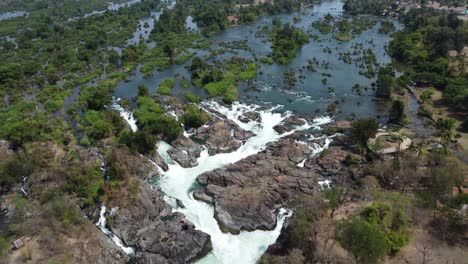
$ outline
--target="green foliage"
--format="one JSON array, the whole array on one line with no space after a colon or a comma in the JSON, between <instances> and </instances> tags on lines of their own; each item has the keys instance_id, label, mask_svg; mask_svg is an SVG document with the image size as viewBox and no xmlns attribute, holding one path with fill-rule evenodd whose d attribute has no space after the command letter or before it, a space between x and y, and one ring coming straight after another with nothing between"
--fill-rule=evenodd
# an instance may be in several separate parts
<instances>
[{"instance_id":1,"label":"green foliage","mask_svg":"<svg viewBox=\"0 0 468 264\"><path fill-rule=\"evenodd\" d=\"M448 52L451 50L460 51L466 44L466 32L468 31L467 24L459 20L455 14L450 14L432 9L420 8L422 9L413 9L403 15L402 20L405 26L405 30L395 33L392 41L389 46L389 52L393 58L404 64L411 75L411 79L421 86L429 86L443 90L443 97L446 102L462 110L466 110L466 105L468 105L468 96L467 75L462 66L456 62L456 58L450 58Z\"/></svg>"},{"instance_id":2,"label":"green foliage","mask_svg":"<svg viewBox=\"0 0 468 264\"><path fill-rule=\"evenodd\" d=\"M113 128L111 124L105 120L103 112L93 111L95 110L90 110L85 113L84 119L86 126L85 130L87 135L90 140L96 141L111 136Z\"/></svg>"},{"instance_id":3,"label":"green foliage","mask_svg":"<svg viewBox=\"0 0 468 264\"><path fill-rule=\"evenodd\" d=\"M435 126L442 141L443 145L448 145L453 139L456 126L456 120L455 120L451 118L446 118L448 119L440 119L436 122Z\"/></svg>"},{"instance_id":4,"label":"green foliage","mask_svg":"<svg viewBox=\"0 0 468 264\"><path fill-rule=\"evenodd\" d=\"M87 88L83 88L80 93L80 100L85 108L98 111L103 110L106 105L110 104L112 97L110 92L113 87L109 85L98 85L100 86L95 86Z\"/></svg>"},{"instance_id":5,"label":"green foliage","mask_svg":"<svg viewBox=\"0 0 468 264\"><path fill-rule=\"evenodd\" d=\"M397 252L406 245L408 238L405 230L409 224L409 219L406 212L407 208L404 202L405 198L397 195L392 195L379 198L377 200L385 199L385 201L378 201L369 206L362 209L358 218L342 221L339 225L339 234L338 239L342 246L351 252L359 263L375 263L382 259L382 257L392 252Z\"/></svg>"},{"instance_id":6,"label":"green foliage","mask_svg":"<svg viewBox=\"0 0 468 264\"><path fill-rule=\"evenodd\" d=\"M182 64L186 62L192 58L192 57L196 55L196 52L191 52L187 53L183 55L176 58L174 62L177 64Z\"/></svg>"},{"instance_id":7,"label":"green foliage","mask_svg":"<svg viewBox=\"0 0 468 264\"><path fill-rule=\"evenodd\" d=\"M335 34L334 33L333 38L334 38L339 41L344 42L350 41L352 39L352 35L350 33L346 32L339 32Z\"/></svg>"},{"instance_id":8,"label":"green foliage","mask_svg":"<svg viewBox=\"0 0 468 264\"><path fill-rule=\"evenodd\" d=\"M83 202L84 206L90 206L94 205L100 201L100 198L103 193L102 188L104 184L104 176L99 167L88 167L84 175L80 173L75 174L71 176L71 179L67 183L67 188L66 188L69 192L76 193L80 197Z\"/></svg>"},{"instance_id":9,"label":"green foliage","mask_svg":"<svg viewBox=\"0 0 468 264\"><path fill-rule=\"evenodd\" d=\"M188 88L190 87L190 83L187 79L183 78L180 82L180 86L184 88Z\"/></svg>"},{"instance_id":10,"label":"green foliage","mask_svg":"<svg viewBox=\"0 0 468 264\"><path fill-rule=\"evenodd\" d=\"M174 139L182 133L182 128L179 122L173 117L164 115L164 110L153 98L149 97L137 97L138 108L134 112L134 116L136 117L137 121L138 128L143 131L145 131L153 135L161 135L165 137L170 140Z\"/></svg>"},{"instance_id":11,"label":"green foliage","mask_svg":"<svg viewBox=\"0 0 468 264\"><path fill-rule=\"evenodd\" d=\"M198 103L202 101L201 97L195 94L189 93L185 93L184 96L184 98L188 100L188 101L194 103Z\"/></svg>"},{"instance_id":12,"label":"green foliage","mask_svg":"<svg viewBox=\"0 0 468 264\"><path fill-rule=\"evenodd\" d=\"M392 104L389 113L389 121L395 124L403 125L404 122L406 118L405 111L405 106L403 101L398 99L394 100L393 99Z\"/></svg>"},{"instance_id":13,"label":"green foliage","mask_svg":"<svg viewBox=\"0 0 468 264\"><path fill-rule=\"evenodd\" d=\"M3 161L0 161L0 184L5 190L9 190L14 184L19 182L25 177L30 175L33 170L34 166L31 160L26 157L22 154L17 154L11 159Z\"/></svg>"},{"instance_id":14,"label":"green foliage","mask_svg":"<svg viewBox=\"0 0 468 264\"><path fill-rule=\"evenodd\" d=\"M333 27L331 24L332 21L333 23L333 16L329 15L327 15L324 19L318 20L313 22L312 25L315 28L320 31L320 33L324 34L328 34L332 31Z\"/></svg>"},{"instance_id":15,"label":"green foliage","mask_svg":"<svg viewBox=\"0 0 468 264\"><path fill-rule=\"evenodd\" d=\"M201 109L196 105L191 104L186 107L184 114L180 117L183 123L186 128L197 128L205 124L209 119L209 117L207 113Z\"/></svg>"},{"instance_id":16,"label":"green foliage","mask_svg":"<svg viewBox=\"0 0 468 264\"><path fill-rule=\"evenodd\" d=\"M467 118L462 122L461 127L461 129L465 131L466 132L468 132L468 118Z\"/></svg>"},{"instance_id":17,"label":"green foliage","mask_svg":"<svg viewBox=\"0 0 468 264\"><path fill-rule=\"evenodd\" d=\"M384 20L386 21L382 21L381 26L379 29L379 33L386 34L388 34L393 32L397 29L392 21Z\"/></svg>"},{"instance_id":18,"label":"green foliage","mask_svg":"<svg viewBox=\"0 0 468 264\"><path fill-rule=\"evenodd\" d=\"M358 263L377 263L386 255L391 251L384 234L374 225L368 223L368 222L358 219L354 219L354 220L341 223L340 229L342 233L337 239L344 248L354 255Z\"/></svg>"},{"instance_id":19,"label":"green foliage","mask_svg":"<svg viewBox=\"0 0 468 264\"><path fill-rule=\"evenodd\" d=\"M222 95L227 91L228 87L233 86L235 83L235 79L233 75L228 73L225 73L222 79L216 82L207 83L204 87L204 89L210 97L211 96L218 96Z\"/></svg>"},{"instance_id":20,"label":"green foliage","mask_svg":"<svg viewBox=\"0 0 468 264\"><path fill-rule=\"evenodd\" d=\"M378 77L376 83L377 86L376 95L378 97L387 99L390 98L397 85L397 82L393 68L390 64L386 66L381 68L378 73Z\"/></svg>"},{"instance_id":21,"label":"green foliage","mask_svg":"<svg viewBox=\"0 0 468 264\"><path fill-rule=\"evenodd\" d=\"M138 96L145 97L149 96L149 89L146 85L142 84L141 83L138 87Z\"/></svg>"},{"instance_id":22,"label":"green foliage","mask_svg":"<svg viewBox=\"0 0 468 264\"><path fill-rule=\"evenodd\" d=\"M244 81L247 80L253 79L256 77L257 73L257 66L255 63L251 63L247 65L247 68L242 70L239 74L239 79Z\"/></svg>"},{"instance_id":23,"label":"green foliage","mask_svg":"<svg viewBox=\"0 0 468 264\"><path fill-rule=\"evenodd\" d=\"M282 64L286 64L292 61L296 56L298 50L304 45L309 42L309 36L300 29L296 28L290 24L286 24L282 25L280 23L276 25L273 25L273 29L270 38L272 42L272 48L273 50L272 57L275 62Z\"/></svg>"},{"instance_id":24,"label":"green foliage","mask_svg":"<svg viewBox=\"0 0 468 264\"><path fill-rule=\"evenodd\" d=\"M339 208L340 205L342 201L341 194L341 189L340 189L336 187L332 187L325 190L324 193L325 197L328 201L327 205L331 210L331 212L330 217L333 218L334 213L337 208Z\"/></svg>"},{"instance_id":25,"label":"green foliage","mask_svg":"<svg viewBox=\"0 0 468 264\"><path fill-rule=\"evenodd\" d=\"M374 138L378 130L379 125L376 119L372 118L367 118L369 119L360 119L353 122L351 126L352 126L351 131L351 138L352 138L354 142L365 145L366 143L367 145L367 140L371 138Z\"/></svg>"},{"instance_id":26,"label":"green foliage","mask_svg":"<svg viewBox=\"0 0 468 264\"><path fill-rule=\"evenodd\" d=\"M5 258L10 251L10 244L6 238L2 237L0 237L0 257Z\"/></svg>"},{"instance_id":27,"label":"green foliage","mask_svg":"<svg viewBox=\"0 0 468 264\"><path fill-rule=\"evenodd\" d=\"M434 94L434 90L433 90L429 88L430 89L424 89L421 93L419 97L423 102L425 102L431 99L432 95Z\"/></svg>"},{"instance_id":28,"label":"green foliage","mask_svg":"<svg viewBox=\"0 0 468 264\"><path fill-rule=\"evenodd\" d=\"M228 104L230 104L235 101L238 100L238 96L239 97L237 88L233 85L232 85L228 87L224 95L223 101Z\"/></svg>"},{"instance_id":29,"label":"green foliage","mask_svg":"<svg viewBox=\"0 0 468 264\"><path fill-rule=\"evenodd\" d=\"M384 11L388 6L392 6L395 2L391 0L346 0L343 8L345 11L355 15L360 14L382 15Z\"/></svg>"},{"instance_id":30,"label":"green foliage","mask_svg":"<svg viewBox=\"0 0 468 264\"><path fill-rule=\"evenodd\" d=\"M63 197L56 197L51 203L52 211L54 215L65 227L69 227L70 225L74 225L80 222L80 212L79 212L77 207L73 204L67 200L63 199Z\"/></svg>"},{"instance_id":31,"label":"green foliage","mask_svg":"<svg viewBox=\"0 0 468 264\"><path fill-rule=\"evenodd\" d=\"M175 80L172 78L166 78L159 86L157 90L158 93L161 94L166 95L170 95L172 91L172 89L175 85Z\"/></svg>"},{"instance_id":32,"label":"green foliage","mask_svg":"<svg viewBox=\"0 0 468 264\"><path fill-rule=\"evenodd\" d=\"M156 138L148 132L140 130L136 132L128 131L122 131L118 138L118 142L127 146L132 152L136 153L147 154L151 154L155 151L156 147Z\"/></svg>"},{"instance_id":33,"label":"green foliage","mask_svg":"<svg viewBox=\"0 0 468 264\"><path fill-rule=\"evenodd\" d=\"M27 142L53 140L60 142L64 142L66 135L66 128L61 120L59 119L44 113L37 113L34 104L30 102L20 102L20 103L12 105L6 109L0 112L0 138L6 139L16 146L20 146Z\"/></svg>"}]
</instances>

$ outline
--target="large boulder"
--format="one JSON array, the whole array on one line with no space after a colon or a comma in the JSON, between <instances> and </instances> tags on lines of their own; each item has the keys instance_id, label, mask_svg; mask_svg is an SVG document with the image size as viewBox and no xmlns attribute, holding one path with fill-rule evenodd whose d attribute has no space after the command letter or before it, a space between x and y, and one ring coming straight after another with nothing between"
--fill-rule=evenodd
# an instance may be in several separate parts
<instances>
[{"instance_id":1,"label":"large boulder","mask_svg":"<svg viewBox=\"0 0 468 264\"><path fill-rule=\"evenodd\" d=\"M197 129L194 138L198 140L202 141L208 146L210 155L214 155L220 153L228 153L236 150L242 145L244 141L253 136L254 136L254 133L242 129L236 124L230 121L221 120L207 126L203 126Z\"/></svg>"},{"instance_id":2,"label":"large boulder","mask_svg":"<svg viewBox=\"0 0 468 264\"><path fill-rule=\"evenodd\" d=\"M194 225L185 219L184 215L180 213L173 213L171 208L163 199L162 193L158 189L145 185L140 187L139 195L130 202L115 199L109 202L110 211L112 212L109 216L112 221L112 225L111 230L124 241L128 245L138 246L137 258L139 263L188 263L205 255L211 251L211 243L210 236L200 231L196 230Z\"/></svg>"},{"instance_id":3,"label":"large boulder","mask_svg":"<svg viewBox=\"0 0 468 264\"><path fill-rule=\"evenodd\" d=\"M173 148L171 148L168 152L172 159L185 168L198 166L197 158L199 157L202 150L201 146L195 143L189 138L181 136L172 143Z\"/></svg>"},{"instance_id":4,"label":"large boulder","mask_svg":"<svg viewBox=\"0 0 468 264\"><path fill-rule=\"evenodd\" d=\"M308 157L310 150L306 145L298 143L291 139L285 139L269 145L265 151L240 161L227 167L200 175L197 180L204 188L197 191L196 197L200 200L213 203L215 211L215 217L224 232L238 233L242 230L252 230L261 229L268 230L273 229L276 224L276 218L274 210L302 193L311 193L318 188L317 181L318 175L298 167L297 164ZM207 196L213 198L208 200Z\"/></svg>"}]
</instances>

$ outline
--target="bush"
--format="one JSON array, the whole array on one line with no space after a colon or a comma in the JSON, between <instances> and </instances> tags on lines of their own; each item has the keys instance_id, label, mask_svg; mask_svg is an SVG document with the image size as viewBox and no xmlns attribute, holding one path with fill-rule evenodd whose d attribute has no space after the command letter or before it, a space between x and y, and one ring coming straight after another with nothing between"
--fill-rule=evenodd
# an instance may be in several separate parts
<instances>
[{"instance_id":1,"label":"bush","mask_svg":"<svg viewBox=\"0 0 468 264\"><path fill-rule=\"evenodd\" d=\"M224 95L223 101L228 104L230 104L238 99L238 93L237 88L233 85L232 85L228 87Z\"/></svg>"},{"instance_id":2,"label":"bush","mask_svg":"<svg viewBox=\"0 0 468 264\"><path fill-rule=\"evenodd\" d=\"M390 248L387 242L385 235L374 225L368 223L368 222L358 219L353 219L355 220L342 222L340 226L340 233L338 239L339 243L354 256L358 263L367 263L372 264L380 262L381 259L390 252Z\"/></svg>"},{"instance_id":3,"label":"bush","mask_svg":"<svg viewBox=\"0 0 468 264\"><path fill-rule=\"evenodd\" d=\"M255 78L257 74L257 66L255 63L251 63L247 65L247 69L244 70L239 73L239 79L245 81L245 80L249 80Z\"/></svg>"},{"instance_id":4,"label":"bush","mask_svg":"<svg viewBox=\"0 0 468 264\"><path fill-rule=\"evenodd\" d=\"M389 112L389 119L391 123L398 124L402 125L403 124L406 117L405 112L405 107L404 102L398 99L393 101Z\"/></svg>"},{"instance_id":5,"label":"bush","mask_svg":"<svg viewBox=\"0 0 468 264\"><path fill-rule=\"evenodd\" d=\"M4 258L5 257L6 257L10 250L10 244L6 238L2 237L0 237L0 257Z\"/></svg>"},{"instance_id":6,"label":"bush","mask_svg":"<svg viewBox=\"0 0 468 264\"><path fill-rule=\"evenodd\" d=\"M206 123L209 119L209 117L207 113L200 109L195 105L188 105L185 110L185 112L182 116L181 119L183 123L186 128L197 128L201 126Z\"/></svg>"},{"instance_id":7,"label":"bush","mask_svg":"<svg viewBox=\"0 0 468 264\"><path fill-rule=\"evenodd\" d=\"M147 86L143 84L140 84L138 87L138 96L149 96L149 90Z\"/></svg>"},{"instance_id":8,"label":"bush","mask_svg":"<svg viewBox=\"0 0 468 264\"><path fill-rule=\"evenodd\" d=\"M172 91L172 89L175 85L175 82L173 78L167 78L160 84L157 90L158 93L161 94L166 95L170 95Z\"/></svg>"},{"instance_id":9,"label":"bush","mask_svg":"<svg viewBox=\"0 0 468 264\"><path fill-rule=\"evenodd\" d=\"M366 143L367 145L367 140L371 138L374 138L377 133L379 125L376 119L372 118L367 118L369 119L360 119L356 121L354 121L351 125L351 138L352 138L354 142L365 145Z\"/></svg>"},{"instance_id":10,"label":"bush","mask_svg":"<svg viewBox=\"0 0 468 264\"><path fill-rule=\"evenodd\" d=\"M191 102L196 103L202 102L201 101L201 97L197 95L190 93L185 93L184 96L184 98Z\"/></svg>"},{"instance_id":11,"label":"bush","mask_svg":"<svg viewBox=\"0 0 468 264\"><path fill-rule=\"evenodd\" d=\"M466 118L462 123L460 127L462 127L460 128L466 132L468 132L468 118Z\"/></svg>"},{"instance_id":12,"label":"bush","mask_svg":"<svg viewBox=\"0 0 468 264\"><path fill-rule=\"evenodd\" d=\"M138 130L137 132L127 131L123 131L119 136L118 142L125 145L133 152L144 154L150 154L154 152L156 148L156 138L149 133L150 132Z\"/></svg>"}]
</instances>

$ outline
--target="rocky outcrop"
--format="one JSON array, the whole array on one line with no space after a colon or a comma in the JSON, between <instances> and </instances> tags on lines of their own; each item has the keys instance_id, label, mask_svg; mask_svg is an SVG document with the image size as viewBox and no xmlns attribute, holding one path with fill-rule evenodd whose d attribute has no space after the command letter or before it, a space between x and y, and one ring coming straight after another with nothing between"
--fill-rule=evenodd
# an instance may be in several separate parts
<instances>
[{"instance_id":1,"label":"rocky outcrop","mask_svg":"<svg viewBox=\"0 0 468 264\"><path fill-rule=\"evenodd\" d=\"M340 182L347 181L351 179L357 179L362 177L363 173L361 168L357 166L349 166L345 165L345 160L348 155L352 155L349 151L345 150L340 147L331 147L318 158L308 160L305 164L305 168L307 168L314 171L318 174L325 178L331 179Z\"/></svg>"},{"instance_id":2,"label":"rocky outcrop","mask_svg":"<svg viewBox=\"0 0 468 264\"><path fill-rule=\"evenodd\" d=\"M14 152L10 149L10 145L8 141L2 140L0 140L0 161L5 161L13 157Z\"/></svg>"},{"instance_id":3,"label":"rocky outcrop","mask_svg":"<svg viewBox=\"0 0 468 264\"><path fill-rule=\"evenodd\" d=\"M290 202L301 194L312 194L319 190L318 181L328 177L336 180L361 174L359 170L349 169L343 162L350 152L337 148L332 148L325 153L314 158L309 158L311 151L309 147L291 138L287 138L268 145L265 151L224 168L202 174L196 180L204 187L194 193L194 198L214 205L215 217L224 232L238 233L242 230L273 229L276 223L274 210ZM304 167L297 165L306 160Z\"/></svg>"},{"instance_id":4,"label":"rocky outcrop","mask_svg":"<svg viewBox=\"0 0 468 264\"><path fill-rule=\"evenodd\" d=\"M248 123L252 121L256 121L259 122L261 121L261 117L259 113L257 112L247 112L245 113L239 117L239 120L244 123Z\"/></svg>"},{"instance_id":5,"label":"rocky outcrop","mask_svg":"<svg viewBox=\"0 0 468 264\"><path fill-rule=\"evenodd\" d=\"M220 120L208 126L203 126L197 129L194 138L198 140L203 141L206 146L208 146L210 155L214 155L220 153L228 153L234 151L239 148L242 144L242 142L255 135L252 132L241 129L239 126L232 122L223 120Z\"/></svg>"},{"instance_id":6,"label":"rocky outcrop","mask_svg":"<svg viewBox=\"0 0 468 264\"><path fill-rule=\"evenodd\" d=\"M304 125L307 122L303 119L298 117L298 116L293 115L291 116L290 116L284 120L278 125L274 127L275 131L279 133L279 134L283 134L287 132L289 132L295 129L295 127Z\"/></svg>"},{"instance_id":7,"label":"rocky outcrop","mask_svg":"<svg viewBox=\"0 0 468 264\"><path fill-rule=\"evenodd\" d=\"M295 165L305 159L310 153L310 149L305 145L297 143L291 139L285 139L269 145L265 151L240 161L227 167L200 175L196 180L205 187L196 193L195 198L212 203L215 209L215 216L223 230L233 233L237 233L243 230L268 229L274 228L277 219L273 211L301 193L310 193L318 188L316 181L320 177L313 172L299 168ZM212 197L211 201L207 196Z\"/></svg>"},{"instance_id":8,"label":"rocky outcrop","mask_svg":"<svg viewBox=\"0 0 468 264\"><path fill-rule=\"evenodd\" d=\"M151 188L148 186L142 186L139 192L139 196L131 202L131 206L126 205L125 201L119 200L110 201L109 205L111 213L109 216L112 221L111 230L129 245L133 245L138 246L137 257L139 263L186 263L203 256L210 252L211 248L210 236L200 231L195 230L195 226L185 219L182 213L172 213L172 208L163 200L162 193L157 189Z\"/></svg>"},{"instance_id":9,"label":"rocky outcrop","mask_svg":"<svg viewBox=\"0 0 468 264\"><path fill-rule=\"evenodd\" d=\"M183 136L172 142L172 147L168 152L172 159L178 163L184 168L193 167L198 165L197 158L199 157L202 150L201 146L195 143L190 139Z\"/></svg>"},{"instance_id":10,"label":"rocky outcrop","mask_svg":"<svg viewBox=\"0 0 468 264\"><path fill-rule=\"evenodd\" d=\"M155 152L151 154L148 158L165 171L169 170L168 169L168 165L167 164L159 154L156 150Z\"/></svg>"},{"instance_id":11,"label":"rocky outcrop","mask_svg":"<svg viewBox=\"0 0 468 264\"><path fill-rule=\"evenodd\" d=\"M126 147L109 146L106 150L105 158L109 161L108 167L115 163L125 169L126 174L124 178L126 188L120 188L108 194L108 200L105 204L108 209L106 215L109 220L109 228L128 246L133 246L137 248L137 256L138 263L186 263L205 255L211 250L211 243L209 235L195 229L194 225L187 221L182 213L173 213L171 207L166 203L160 190L148 184L146 180L158 173L154 165L141 155L132 155ZM98 214L98 209L91 213L97 222Z\"/></svg>"}]
</instances>

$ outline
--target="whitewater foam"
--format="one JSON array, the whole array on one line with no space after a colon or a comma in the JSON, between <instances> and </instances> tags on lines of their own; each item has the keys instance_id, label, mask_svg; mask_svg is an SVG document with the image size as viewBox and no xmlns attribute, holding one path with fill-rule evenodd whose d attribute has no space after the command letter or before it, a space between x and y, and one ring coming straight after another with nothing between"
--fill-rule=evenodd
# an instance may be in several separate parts
<instances>
[{"instance_id":1,"label":"whitewater foam","mask_svg":"<svg viewBox=\"0 0 468 264\"><path fill-rule=\"evenodd\" d=\"M125 109L120 105L118 103L121 99L119 98L115 99L114 97L110 106L110 108L115 110L119 112L120 116L127 122L133 132L135 132L139 129L138 128L136 124L136 120L134 117L132 112Z\"/></svg>"},{"instance_id":2,"label":"whitewater foam","mask_svg":"<svg viewBox=\"0 0 468 264\"><path fill-rule=\"evenodd\" d=\"M294 130L280 135L273 129L291 114L289 113L283 114L274 112L278 107L260 110L260 106L243 104L236 102L229 108L212 101L200 104L208 113L213 109L246 130L253 132L255 136L249 139L237 150L231 153L225 153L209 156L207 148L202 151L198 160L198 166L191 168L184 168L172 161L167 153L170 147L167 143L161 141L158 145L158 152L168 163L168 170L162 173L159 184L163 192L168 196L167 200L180 199L186 208L175 207L174 211L180 212L200 230L210 235L213 247L213 251L207 256L199 261L199 263L254 263L258 260L269 245L275 242L280 233L283 224L286 218L291 216L292 212L283 208L278 211L277 218L277 224L274 230L268 231L256 230L251 232L243 231L238 235L226 234L221 231L214 217L214 210L211 205L195 200L189 191L194 183L198 175L236 162L242 159L255 154L264 149L268 143L276 141L285 136L294 133ZM260 120L246 123L240 121L239 117L249 111L257 111L260 115ZM306 124L295 129L304 130L312 127L318 129L320 125L330 122L331 118L316 118L313 124Z\"/></svg>"},{"instance_id":3,"label":"whitewater foam","mask_svg":"<svg viewBox=\"0 0 468 264\"><path fill-rule=\"evenodd\" d=\"M124 251L127 255L131 255L131 256L135 254L135 249L132 247L126 247L122 241L122 240L109 230L106 226L106 220L105 216L106 208L103 204L101 207L100 213L100 217L97 223L96 224L100 229L103 233L110 237L114 243Z\"/></svg>"}]
</instances>

